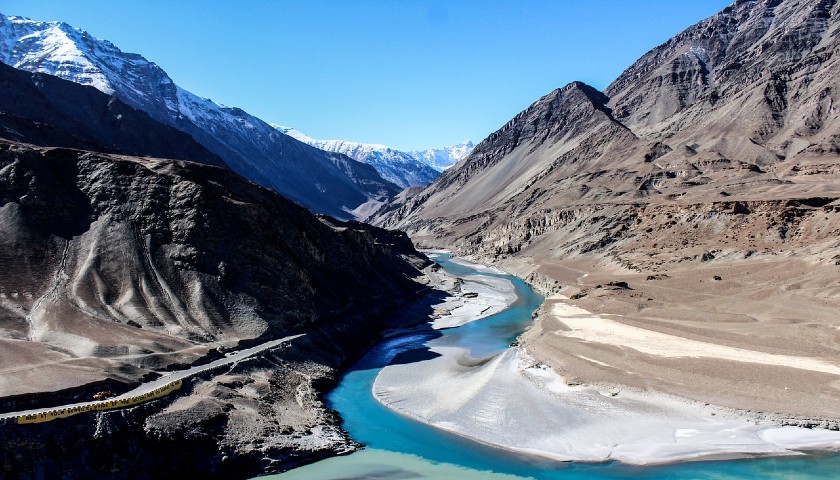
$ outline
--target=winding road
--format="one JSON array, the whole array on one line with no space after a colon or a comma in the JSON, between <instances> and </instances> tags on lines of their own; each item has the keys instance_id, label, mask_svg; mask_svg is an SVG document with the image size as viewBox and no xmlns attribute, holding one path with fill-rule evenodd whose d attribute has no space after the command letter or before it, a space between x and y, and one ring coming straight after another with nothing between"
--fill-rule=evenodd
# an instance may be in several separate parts
<instances>
[{"instance_id":1,"label":"winding road","mask_svg":"<svg viewBox=\"0 0 840 480\"><path fill-rule=\"evenodd\" d=\"M256 346L232 352L228 352L225 357L206 364L192 367L181 371L169 372L155 380L144 383L134 389L117 396L105 400L74 403L22 411L9 412L0 414L0 419L5 419L40 414L56 410L95 405L102 403L132 398L149 393L175 382L205 371L226 365L231 365L259 353L296 339L306 334L297 334L263 343Z\"/></svg>"}]
</instances>

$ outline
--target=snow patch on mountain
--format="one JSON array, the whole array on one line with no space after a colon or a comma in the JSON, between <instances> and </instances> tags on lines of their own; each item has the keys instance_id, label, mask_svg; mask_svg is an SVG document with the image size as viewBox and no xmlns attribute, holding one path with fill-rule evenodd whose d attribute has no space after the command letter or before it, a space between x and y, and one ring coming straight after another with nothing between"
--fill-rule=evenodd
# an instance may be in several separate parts
<instances>
[{"instance_id":1,"label":"snow patch on mountain","mask_svg":"<svg viewBox=\"0 0 840 480\"><path fill-rule=\"evenodd\" d=\"M471 153L475 146L472 141L467 140L459 144L441 149L431 149L427 150L410 152L413 157L439 171L445 170L449 168Z\"/></svg>"},{"instance_id":2,"label":"snow patch on mountain","mask_svg":"<svg viewBox=\"0 0 840 480\"><path fill-rule=\"evenodd\" d=\"M424 186L430 183L444 170L468 154L474 146L470 141L451 147L412 152L406 152L394 149L386 145L363 143L344 140L323 140L315 139L293 128L272 124L278 130L300 141L325 151L341 153L361 162L369 164L375 168L382 177L404 188L415 186Z\"/></svg>"},{"instance_id":3,"label":"snow patch on mountain","mask_svg":"<svg viewBox=\"0 0 840 480\"><path fill-rule=\"evenodd\" d=\"M317 212L348 218L348 212L371 200L382 201L399 191L399 187L385 180L371 167L340 154L325 152L284 135L263 121L237 108L226 107L182 89L156 64L137 54L123 52L109 41L97 39L84 31L60 22L42 22L0 14L0 60L18 69L49 74L77 83L94 87L146 113L154 119L188 133L206 148L220 156L231 170L255 182L272 189Z\"/></svg>"}]
</instances>

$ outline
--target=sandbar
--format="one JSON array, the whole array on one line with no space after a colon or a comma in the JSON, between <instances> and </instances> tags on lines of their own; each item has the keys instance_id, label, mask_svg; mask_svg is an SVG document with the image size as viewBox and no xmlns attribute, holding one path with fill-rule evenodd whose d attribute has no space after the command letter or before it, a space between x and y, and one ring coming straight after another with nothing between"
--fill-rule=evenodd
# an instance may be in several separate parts
<instances>
[{"instance_id":1,"label":"sandbar","mask_svg":"<svg viewBox=\"0 0 840 480\"><path fill-rule=\"evenodd\" d=\"M742 411L711 405L656 391L611 384L571 384L556 371L534 360L525 348L510 348L486 358L473 358L465 348L449 346L437 339L426 345L437 356L413 363L388 365L377 375L372 393L381 404L416 420L489 445L561 461L601 462L614 460L640 465L715 458L732 458L768 455L796 455L808 450L840 450L840 431L785 426ZM775 354L688 339L625 324L565 303L556 298L551 314L564 324L554 334L615 347L635 349L649 355L680 357L703 356L731 361L789 367L828 374L840 374L838 366L824 359ZM482 296L505 297L502 284L482 283L479 295L464 300L479 303Z\"/></svg>"}]
</instances>

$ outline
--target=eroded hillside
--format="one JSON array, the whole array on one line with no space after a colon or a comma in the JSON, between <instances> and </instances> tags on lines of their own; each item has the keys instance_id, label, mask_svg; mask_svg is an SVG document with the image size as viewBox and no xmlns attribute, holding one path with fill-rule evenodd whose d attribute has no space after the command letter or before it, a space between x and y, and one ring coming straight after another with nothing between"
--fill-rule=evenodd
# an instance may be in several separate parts
<instances>
[{"instance_id":1,"label":"eroded hillside","mask_svg":"<svg viewBox=\"0 0 840 480\"><path fill-rule=\"evenodd\" d=\"M547 293L561 293L547 302L540 322L526 337L525 347L566 375L585 381L652 387L708 402L787 414L838 418L836 377L819 373L796 385L797 369L771 368L759 374L748 362L690 360L677 354L659 361L630 347L583 338L551 313L556 302L578 305L594 313L623 314L622 322L661 332L768 353L827 359L838 358L836 310L840 303L838 287L840 171L840 114L835 101L840 73L837 61L840 6L834 1L739 1L647 53L602 93L576 81L545 96L478 145L472 154L423 191L405 192L372 218L379 225L406 229L415 241L492 262L522 276ZM647 375L650 362L668 363L661 374ZM773 378L787 378L780 393Z\"/></svg>"}]
</instances>

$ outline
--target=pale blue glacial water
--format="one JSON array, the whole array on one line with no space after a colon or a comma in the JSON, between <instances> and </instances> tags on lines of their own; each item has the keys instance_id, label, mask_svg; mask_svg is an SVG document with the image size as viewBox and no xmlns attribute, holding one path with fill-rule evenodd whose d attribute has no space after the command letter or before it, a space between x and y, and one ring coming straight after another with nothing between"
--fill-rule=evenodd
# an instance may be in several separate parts
<instances>
[{"instance_id":1,"label":"pale blue glacial water","mask_svg":"<svg viewBox=\"0 0 840 480\"><path fill-rule=\"evenodd\" d=\"M821 454L806 456L695 462L646 467L632 466L614 462L593 464L556 462L517 454L483 445L431 427L393 412L376 401L371 392L374 379L381 368L394 360L403 362L421 359L429 345L453 345L470 349L473 357L484 357L504 350L532 322L531 315L543 298L520 280L511 276L479 272L483 275L503 276L513 282L519 299L508 309L488 318L459 327L442 331L415 332L389 339L378 345L353 367L328 396L328 405L340 413L346 429L354 439L367 445L366 449L348 456L332 458L279 475L266 477L278 480L442 479L485 479L489 480L518 478L586 480L617 479L823 479L840 478L840 455ZM447 256L437 256L436 260L450 272L459 275L479 273L468 267L447 261Z\"/></svg>"}]
</instances>

